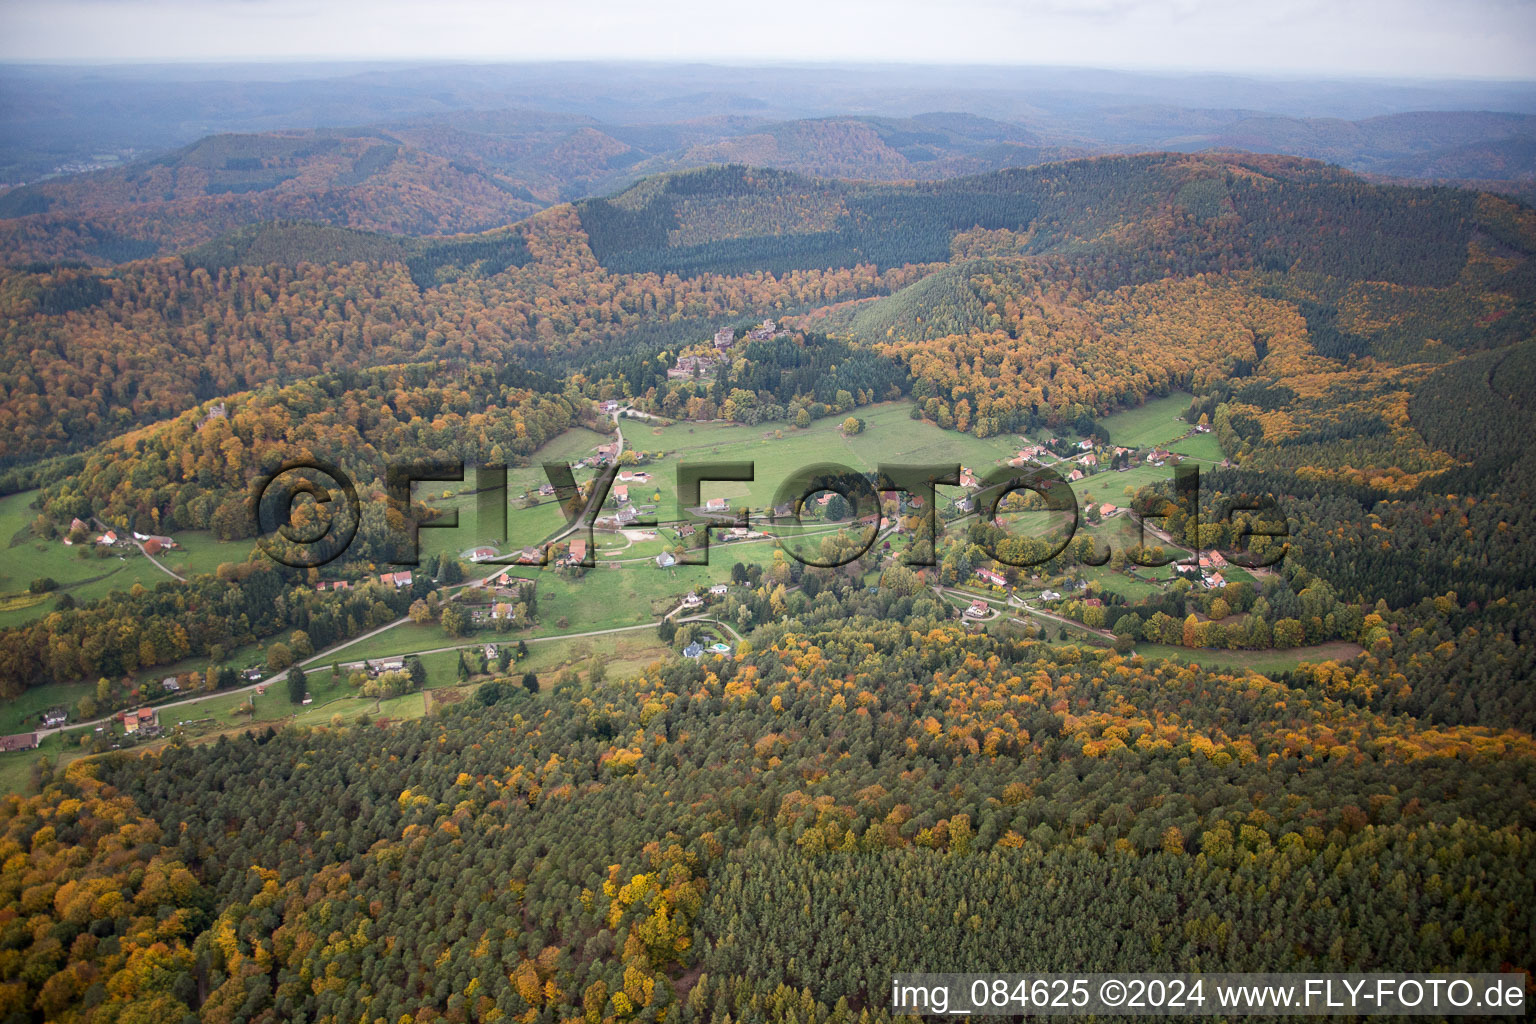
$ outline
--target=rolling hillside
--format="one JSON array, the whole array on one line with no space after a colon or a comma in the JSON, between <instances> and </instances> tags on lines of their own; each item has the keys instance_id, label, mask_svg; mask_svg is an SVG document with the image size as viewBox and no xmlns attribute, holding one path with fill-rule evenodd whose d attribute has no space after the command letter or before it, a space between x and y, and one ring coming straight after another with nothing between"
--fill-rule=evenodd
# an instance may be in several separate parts
<instances>
[{"instance_id":1,"label":"rolling hillside","mask_svg":"<svg viewBox=\"0 0 1536 1024\"><path fill-rule=\"evenodd\" d=\"M578 113L516 109L447 111L353 128L275 134L215 135L170 153L111 169L54 179L0 193L0 241L10 262L80 260L100 265L180 251L256 220L302 218L355 229L417 235L449 234L504 225L540 208L611 192L655 174L733 163L782 170L809 177L881 182L937 181L1033 166L1102 152L1210 151L1285 154L1325 161L1382 180L1468 182L1526 198L1536 189L1536 115L1462 111L1401 113L1359 120L1296 117L1254 111L1133 105L1088 113L1028 108L1008 121L961 112L930 112L908 117L863 115L774 120L746 111L658 122L624 123Z\"/></svg>"},{"instance_id":2,"label":"rolling hillside","mask_svg":"<svg viewBox=\"0 0 1536 1024\"><path fill-rule=\"evenodd\" d=\"M0 242L14 259L83 260L101 264L181 251L257 221L302 218L353 229L420 235L475 231L508 224L543 205L524 190L461 163L373 135L285 134L210 137L186 148L129 166L13 189L0 197Z\"/></svg>"}]
</instances>

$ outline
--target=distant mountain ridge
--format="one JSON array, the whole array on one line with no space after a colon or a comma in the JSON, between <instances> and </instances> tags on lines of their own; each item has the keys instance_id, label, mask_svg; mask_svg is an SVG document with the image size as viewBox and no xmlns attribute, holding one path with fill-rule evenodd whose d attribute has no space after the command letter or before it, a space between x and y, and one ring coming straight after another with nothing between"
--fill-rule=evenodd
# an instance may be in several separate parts
<instances>
[{"instance_id":1,"label":"distant mountain ridge","mask_svg":"<svg viewBox=\"0 0 1536 1024\"><path fill-rule=\"evenodd\" d=\"M298 219L358 230L421 236L472 232L502 226L552 204L613 193L642 178L680 170L734 164L788 171L811 177L877 182L945 180L1113 152L1228 152L1281 154L1321 160L1385 180L1462 183L1536 199L1536 115L1477 112L1404 113L1353 121L1166 107L1099 111L1087 122L1058 119L1038 128L962 112L933 112L906 118L843 115L784 121L730 115L662 124L612 125L582 114L528 110L459 111L341 130L213 136L153 159L0 192L0 241L11 262L80 260L99 265L183 251L254 222Z\"/></svg>"}]
</instances>

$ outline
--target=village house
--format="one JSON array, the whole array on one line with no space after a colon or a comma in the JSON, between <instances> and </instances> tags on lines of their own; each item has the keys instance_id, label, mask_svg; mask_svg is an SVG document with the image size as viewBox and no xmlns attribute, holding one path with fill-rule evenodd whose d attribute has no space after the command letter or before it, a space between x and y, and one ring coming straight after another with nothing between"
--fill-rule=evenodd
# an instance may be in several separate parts
<instances>
[{"instance_id":1,"label":"village house","mask_svg":"<svg viewBox=\"0 0 1536 1024\"><path fill-rule=\"evenodd\" d=\"M161 683L162 687L166 692L173 693L178 693L181 689L181 684L175 676L168 676L163 679Z\"/></svg>"},{"instance_id":2,"label":"village house","mask_svg":"<svg viewBox=\"0 0 1536 1024\"><path fill-rule=\"evenodd\" d=\"M688 644L683 650L683 656L692 659L697 659L702 655L703 651L702 645L696 641Z\"/></svg>"},{"instance_id":3,"label":"village house","mask_svg":"<svg viewBox=\"0 0 1536 1024\"><path fill-rule=\"evenodd\" d=\"M69 717L68 710L61 706L55 706L46 710L43 714L42 719L44 727L50 728L66 724Z\"/></svg>"},{"instance_id":4,"label":"village house","mask_svg":"<svg viewBox=\"0 0 1536 1024\"><path fill-rule=\"evenodd\" d=\"M985 582L995 586L1001 587L1006 586L1007 581L1003 576L991 570L982 568L984 569L975 569L975 575Z\"/></svg>"},{"instance_id":5,"label":"village house","mask_svg":"<svg viewBox=\"0 0 1536 1024\"><path fill-rule=\"evenodd\" d=\"M978 479L970 469L962 466L959 479L962 487L973 489L978 486Z\"/></svg>"},{"instance_id":6,"label":"village house","mask_svg":"<svg viewBox=\"0 0 1536 1024\"><path fill-rule=\"evenodd\" d=\"M1052 601L1060 599L1062 595L1060 593L1047 589L1041 592L1040 597L1041 601Z\"/></svg>"},{"instance_id":7,"label":"village house","mask_svg":"<svg viewBox=\"0 0 1536 1024\"><path fill-rule=\"evenodd\" d=\"M676 565L676 558L669 552L662 552L656 556L655 560L658 567L665 569Z\"/></svg>"},{"instance_id":8,"label":"village house","mask_svg":"<svg viewBox=\"0 0 1536 1024\"><path fill-rule=\"evenodd\" d=\"M151 708L142 709L119 712L117 718L121 722L125 734L142 734L149 738L159 733L159 724L155 710Z\"/></svg>"},{"instance_id":9,"label":"village house","mask_svg":"<svg viewBox=\"0 0 1536 1024\"><path fill-rule=\"evenodd\" d=\"M717 350L722 350L731 347L735 341L735 337L734 330L728 326L720 329L715 333L713 341L714 345Z\"/></svg>"},{"instance_id":10,"label":"village house","mask_svg":"<svg viewBox=\"0 0 1536 1024\"><path fill-rule=\"evenodd\" d=\"M703 602L699 595L695 592L690 592L682 598L682 607L690 609L701 607Z\"/></svg>"},{"instance_id":11,"label":"village house","mask_svg":"<svg viewBox=\"0 0 1536 1024\"><path fill-rule=\"evenodd\" d=\"M1077 446L1080 450L1089 451L1094 447L1094 442L1090 439L1084 439L1079 442Z\"/></svg>"},{"instance_id":12,"label":"village house","mask_svg":"<svg viewBox=\"0 0 1536 1024\"><path fill-rule=\"evenodd\" d=\"M1090 452L1078 457L1075 461L1084 466L1096 466L1098 462L1097 456L1094 453Z\"/></svg>"},{"instance_id":13,"label":"village house","mask_svg":"<svg viewBox=\"0 0 1536 1024\"><path fill-rule=\"evenodd\" d=\"M627 485L621 484L613 486L612 493L613 497L618 504L622 504L628 502L629 498L629 490Z\"/></svg>"},{"instance_id":14,"label":"village house","mask_svg":"<svg viewBox=\"0 0 1536 1024\"><path fill-rule=\"evenodd\" d=\"M1106 502L1100 504L1098 508L1099 514L1103 519L1111 518L1120 514L1123 510L1117 506Z\"/></svg>"},{"instance_id":15,"label":"village house","mask_svg":"<svg viewBox=\"0 0 1536 1024\"><path fill-rule=\"evenodd\" d=\"M497 557L498 553L497 548L486 546L474 548L470 553L469 560L476 563L488 561Z\"/></svg>"},{"instance_id":16,"label":"village house","mask_svg":"<svg viewBox=\"0 0 1536 1024\"><path fill-rule=\"evenodd\" d=\"M142 544L148 544L151 542L156 542L162 550L167 550L174 549L178 546L176 541L171 537L159 535L149 535L140 533L136 531L133 534L134 539Z\"/></svg>"},{"instance_id":17,"label":"village house","mask_svg":"<svg viewBox=\"0 0 1536 1024\"><path fill-rule=\"evenodd\" d=\"M1080 469L1073 469L1069 474L1067 478L1068 482L1076 482L1084 479L1084 475Z\"/></svg>"},{"instance_id":18,"label":"village house","mask_svg":"<svg viewBox=\"0 0 1536 1024\"><path fill-rule=\"evenodd\" d=\"M716 584L711 586L709 591L712 596L723 596L728 593L728 584Z\"/></svg>"},{"instance_id":19,"label":"village house","mask_svg":"<svg viewBox=\"0 0 1536 1024\"><path fill-rule=\"evenodd\" d=\"M980 600L974 600L964 613L967 617L976 618L984 617L990 610L987 602Z\"/></svg>"},{"instance_id":20,"label":"village house","mask_svg":"<svg viewBox=\"0 0 1536 1024\"><path fill-rule=\"evenodd\" d=\"M729 499L725 498L715 498L707 501L704 507L706 511L713 512L722 512L730 510Z\"/></svg>"},{"instance_id":21,"label":"village house","mask_svg":"<svg viewBox=\"0 0 1536 1024\"><path fill-rule=\"evenodd\" d=\"M579 538L571 541L569 547L568 561L573 564L583 562L587 554L587 540Z\"/></svg>"},{"instance_id":22,"label":"village house","mask_svg":"<svg viewBox=\"0 0 1536 1024\"><path fill-rule=\"evenodd\" d=\"M382 573L379 578L381 583L394 586L397 590L413 585L413 576L411 571L405 570L392 573Z\"/></svg>"},{"instance_id":23,"label":"village house","mask_svg":"<svg viewBox=\"0 0 1536 1024\"><path fill-rule=\"evenodd\" d=\"M118 541L118 537L115 532L110 530L96 538L96 544L102 546L110 546L115 545Z\"/></svg>"},{"instance_id":24,"label":"village house","mask_svg":"<svg viewBox=\"0 0 1536 1024\"><path fill-rule=\"evenodd\" d=\"M39 741L35 732L28 732L14 735L0 736L0 752L5 752L35 749L39 746Z\"/></svg>"},{"instance_id":25,"label":"village house","mask_svg":"<svg viewBox=\"0 0 1536 1024\"><path fill-rule=\"evenodd\" d=\"M63 542L67 546L72 546L74 542L73 536L78 535L83 536L88 534L90 530L90 526L77 517L72 519Z\"/></svg>"},{"instance_id":26,"label":"village house","mask_svg":"<svg viewBox=\"0 0 1536 1024\"><path fill-rule=\"evenodd\" d=\"M615 519L616 524L620 527L624 527L632 525L638 522L639 518L639 514L634 505L626 505L617 512Z\"/></svg>"},{"instance_id":27,"label":"village house","mask_svg":"<svg viewBox=\"0 0 1536 1024\"><path fill-rule=\"evenodd\" d=\"M620 403L615 400L608 400L603 403L603 411L609 413L613 413L618 411L620 407Z\"/></svg>"},{"instance_id":28,"label":"village house","mask_svg":"<svg viewBox=\"0 0 1536 1024\"><path fill-rule=\"evenodd\" d=\"M617 480L621 483L649 483L651 478L649 473L644 471L639 471L621 470L618 475Z\"/></svg>"}]
</instances>

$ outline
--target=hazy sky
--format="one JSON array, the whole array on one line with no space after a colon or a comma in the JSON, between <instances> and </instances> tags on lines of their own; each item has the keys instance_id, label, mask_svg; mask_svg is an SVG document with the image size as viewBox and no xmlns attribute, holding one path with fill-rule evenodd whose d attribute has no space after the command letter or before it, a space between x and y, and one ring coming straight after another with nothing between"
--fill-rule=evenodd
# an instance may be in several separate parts
<instances>
[{"instance_id":1,"label":"hazy sky","mask_svg":"<svg viewBox=\"0 0 1536 1024\"><path fill-rule=\"evenodd\" d=\"M1536 78L1536 0L1272 0L1263 4L1240 0L789 0L566 0L562 2L452 0L0 0L0 59L115 61L315 58L541 60L589 57L755 63L774 61L897 61L1050 64L1104 67L1371 76Z\"/></svg>"}]
</instances>

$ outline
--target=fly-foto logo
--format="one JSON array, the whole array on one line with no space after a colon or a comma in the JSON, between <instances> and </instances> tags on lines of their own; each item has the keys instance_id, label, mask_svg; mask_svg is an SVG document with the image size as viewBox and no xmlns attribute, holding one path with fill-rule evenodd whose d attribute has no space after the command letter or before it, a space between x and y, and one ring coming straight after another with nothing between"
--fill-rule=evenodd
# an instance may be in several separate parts
<instances>
[{"instance_id":1,"label":"fly-foto logo","mask_svg":"<svg viewBox=\"0 0 1536 1024\"><path fill-rule=\"evenodd\" d=\"M857 561L871 549L885 524L883 505L891 500L912 525L916 540L903 555L908 566L934 566L939 535L945 527L939 514L939 487L961 484L960 464L881 464L873 475L831 462L804 466L780 482L768 508L702 498L705 483L755 483L753 462L680 462L674 484L679 516L664 522L629 509L610 524L636 529L670 526L697 539L678 559L679 564L708 564L711 533L770 524L780 548L805 566L834 567ZM316 568L340 557L354 544L367 517L355 483L340 467L316 460L289 460L254 481L248 506L263 551L284 565ZM1042 565L1062 554L1076 537L1082 522L1077 496L1066 480L1049 467L1022 469L1003 466L980 478L963 500L961 522L975 518L998 528L973 537L988 559L1018 567ZM574 538L583 541L571 565L596 566L595 534L620 469L612 464L581 484L568 464L550 461L541 466L565 523L555 534L512 545L519 553L479 559L489 563L545 564L552 544ZM413 515L413 484L465 481L464 462L427 460L392 464L385 471L383 531L389 535L387 565L419 565L419 530L459 528L457 509L423 520ZM1249 502L1224 501L1220 520L1237 522L1224 559L1247 569L1273 565L1286 555L1287 545L1266 541L1258 551L1248 545L1255 538L1274 540L1288 536L1284 521L1273 517L1274 500L1265 496ZM1176 467L1171 497L1163 496L1135 516L1137 542L1126 555L1141 566L1167 565L1174 557L1151 557L1147 533L1181 508L1200 525L1200 475L1197 467ZM509 539L507 467L483 466L474 468L477 536ZM1030 510L1053 515L1053 526L1029 545L1008 544L1011 534L1002 517L1011 495L1034 495ZM843 499L851 532L835 545L826 543L826 530L807 528L807 504L833 495ZM1090 565L1104 565L1112 555L1107 546L1078 552L1077 558ZM1269 522L1256 517L1237 513L1272 513Z\"/></svg>"}]
</instances>

